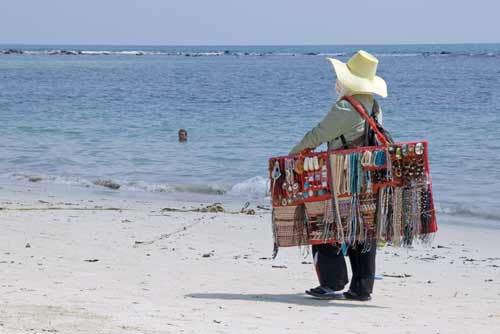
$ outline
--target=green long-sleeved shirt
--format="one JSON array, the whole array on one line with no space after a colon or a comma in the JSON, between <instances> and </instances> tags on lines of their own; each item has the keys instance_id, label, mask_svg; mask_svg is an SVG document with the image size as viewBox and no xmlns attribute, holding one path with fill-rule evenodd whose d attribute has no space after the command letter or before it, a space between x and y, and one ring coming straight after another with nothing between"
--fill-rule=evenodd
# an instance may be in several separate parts
<instances>
[{"instance_id":1,"label":"green long-sleeved shirt","mask_svg":"<svg viewBox=\"0 0 500 334\"><path fill-rule=\"evenodd\" d=\"M313 149L326 142L329 150L338 149L342 147L342 142L339 136L343 135L348 143L356 142L364 135L364 119L354 107L347 101L342 100L336 102L328 113L320 123L305 135L303 139L293 148L290 154L296 154L306 149ZM362 104L367 112L371 113L374 99L372 95L366 94L357 94L352 97ZM382 123L382 112L380 111L378 118L379 123Z\"/></svg>"}]
</instances>

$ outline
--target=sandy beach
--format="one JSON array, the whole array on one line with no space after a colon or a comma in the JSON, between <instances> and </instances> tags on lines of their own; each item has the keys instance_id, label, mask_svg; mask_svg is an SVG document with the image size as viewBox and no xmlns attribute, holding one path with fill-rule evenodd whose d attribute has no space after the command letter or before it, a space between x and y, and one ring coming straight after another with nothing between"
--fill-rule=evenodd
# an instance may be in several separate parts
<instances>
[{"instance_id":1,"label":"sandy beach","mask_svg":"<svg viewBox=\"0 0 500 334\"><path fill-rule=\"evenodd\" d=\"M500 1L355 1L244 1L26 1L1 1L0 12L0 334L490 334L500 334L500 23ZM339 294L346 275L341 256L347 253L348 278L352 279ZM325 241L343 243L340 253ZM274 248L274 244L308 246Z\"/></svg>"},{"instance_id":2,"label":"sandy beach","mask_svg":"<svg viewBox=\"0 0 500 334\"><path fill-rule=\"evenodd\" d=\"M166 202L158 199L128 198L105 192L93 195L52 193L42 187L11 188L3 187L0 191L0 270L0 333L320 333L337 330L347 333L498 333L500 328L500 246L497 241L500 234L498 229L468 226L439 217L440 230L431 246L416 245L413 249L381 248L377 260L377 278L372 301L367 303L344 301L318 301L305 296L304 290L317 284L310 255L296 248L281 249L276 259L272 261L272 237L269 211L256 209L256 215L221 213L164 211L165 207L186 209L202 207L210 203ZM238 211L237 205L224 207L229 211Z\"/></svg>"}]
</instances>

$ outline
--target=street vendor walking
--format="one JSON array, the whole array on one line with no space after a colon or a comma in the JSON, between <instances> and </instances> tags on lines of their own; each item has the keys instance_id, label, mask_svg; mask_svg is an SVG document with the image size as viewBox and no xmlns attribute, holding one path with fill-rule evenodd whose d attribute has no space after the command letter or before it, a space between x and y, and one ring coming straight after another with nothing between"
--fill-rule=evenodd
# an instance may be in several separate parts
<instances>
[{"instance_id":1,"label":"street vendor walking","mask_svg":"<svg viewBox=\"0 0 500 334\"><path fill-rule=\"evenodd\" d=\"M382 114L377 102L374 98L374 94L385 98L387 94L387 87L385 81L376 75L378 60L368 52L359 51L345 63L335 59L327 58L333 66L337 77L335 89L338 95L338 100L320 123L305 135L303 139L293 148L290 154L296 154L308 149L313 149L324 143L328 144L328 150L374 145L373 137L370 133L363 117L350 102L342 97L349 96L360 104L373 119L381 125L382 119ZM372 246L367 248L362 244L354 244L343 250L340 244L324 244L311 246L317 275L319 280L319 286L306 291L307 294L323 299L347 299L363 301L370 301L374 283L375 271L376 241L372 241ZM343 293L337 292L344 289L349 280L344 255L347 251L353 274L348 291Z\"/></svg>"}]
</instances>

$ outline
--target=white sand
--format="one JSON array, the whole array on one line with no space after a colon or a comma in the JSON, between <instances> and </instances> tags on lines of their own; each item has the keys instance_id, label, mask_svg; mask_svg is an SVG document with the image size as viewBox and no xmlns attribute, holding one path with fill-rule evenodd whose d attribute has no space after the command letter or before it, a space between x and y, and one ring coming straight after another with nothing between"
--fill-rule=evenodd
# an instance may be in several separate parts
<instances>
[{"instance_id":1,"label":"white sand","mask_svg":"<svg viewBox=\"0 0 500 334\"><path fill-rule=\"evenodd\" d=\"M9 210L0 210L0 333L313 333L500 333L500 230L447 224L441 216L440 228L432 247L417 246L413 249L382 248L377 257L378 272L372 301L366 303L342 301L318 301L304 296L303 291L317 284L310 256L303 258L297 248L281 249L276 261L271 260L272 244L269 212L259 210L255 216L205 213L162 213L160 209L167 206L182 207L191 205L110 196L103 193L92 198L54 194L44 191L19 191L4 187L0 192L0 206ZM124 208L120 211L84 210L10 210L18 208L92 208L96 206ZM388 277L383 274L409 275L405 278ZM136 241L155 241L151 244L136 244Z\"/></svg>"}]
</instances>

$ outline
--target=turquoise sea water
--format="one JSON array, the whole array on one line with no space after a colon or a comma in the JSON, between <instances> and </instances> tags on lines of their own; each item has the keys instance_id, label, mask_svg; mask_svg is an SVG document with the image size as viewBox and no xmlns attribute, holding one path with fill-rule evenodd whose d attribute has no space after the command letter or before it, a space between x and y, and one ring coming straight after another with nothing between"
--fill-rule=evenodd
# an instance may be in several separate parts
<instances>
[{"instance_id":1,"label":"turquoise sea water","mask_svg":"<svg viewBox=\"0 0 500 334\"><path fill-rule=\"evenodd\" d=\"M386 126L398 141L428 139L435 195L441 213L500 222L500 44L478 45L344 46L248 46L242 47L48 46L0 45L0 181L30 185L30 181L94 189L96 180L112 180L122 186L117 192L152 192L164 197L181 192L186 196L220 194L215 197L265 200L268 157L287 153L306 131L319 122L334 101L334 74L324 56L331 55L344 61L360 48L376 54L380 61L379 73L388 82L389 98L380 100ZM187 128L190 140L183 144L176 142L178 128Z\"/></svg>"}]
</instances>

